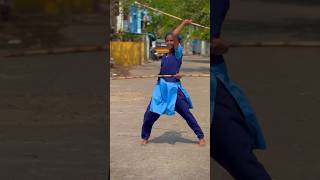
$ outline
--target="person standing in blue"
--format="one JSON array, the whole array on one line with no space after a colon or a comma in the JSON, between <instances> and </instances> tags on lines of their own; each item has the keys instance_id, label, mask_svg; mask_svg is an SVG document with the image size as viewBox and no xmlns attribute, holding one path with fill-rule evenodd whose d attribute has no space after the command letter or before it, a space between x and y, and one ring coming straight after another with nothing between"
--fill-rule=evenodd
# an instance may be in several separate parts
<instances>
[{"instance_id":1,"label":"person standing in blue","mask_svg":"<svg viewBox=\"0 0 320 180\"><path fill-rule=\"evenodd\" d=\"M211 66L210 70L211 75L210 84L211 92L210 97L211 101L211 126L210 130L211 134L211 157L215 159L220 165L228 171L231 176L238 180L270 180L271 178L261 163L257 159L253 152L254 149L266 149L266 145L263 134L253 110L249 104L240 88L233 82L229 78L226 65L222 54L226 53L228 49L227 43L220 39L222 24L229 8L229 0L211 0L211 35L212 39L211 60L210 62Z\"/></svg>"},{"instance_id":2,"label":"person standing in blue","mask_svg":"<svg viewBox=\"0 0 320 180\"><path fill-rule=\"evenodd\" d=\"M163 77L159 78L155 87L153 91L151 100L144 115L144 120L143 122L141 136L143 145L147 144L150 136L152 127L158 118L163 114L169 115L173 115L177 112L185 119L187 123L197 136L199 145L205 145L204 134L197 122L195 118L192 114L189 109L193 108L191 99L187 92L183 87L180 81L181 76L179 73L180 68L182 63L183 49L178 39L179 34L182 29L187 25L191 24L192 20L184 20L180 25L176 27L174 31L169 33L165 36L165 40L166 44L169 49L168 53L162 57L160 71L159 75L172 75L172 77Z\"/></svg>"}]
</instances>

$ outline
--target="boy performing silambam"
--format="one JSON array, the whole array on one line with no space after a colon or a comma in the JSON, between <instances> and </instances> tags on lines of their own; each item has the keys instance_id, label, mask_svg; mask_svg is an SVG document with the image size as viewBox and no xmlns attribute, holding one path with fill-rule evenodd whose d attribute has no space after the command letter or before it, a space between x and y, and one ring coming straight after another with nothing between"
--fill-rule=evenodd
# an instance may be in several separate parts
<instances>
[{"instance_id":1,"label":"boy performing silambam","mask_svg":"<svg viewBox=\"0 0 320 180\"><path fill-rule=\"evenodd\" d=\"M150 136L152 127L158 118L163 114L169 115L173 115L177 112L185 119L187 123L197 136L199 145L205 145L204 135L194 116L192 114L189 109L192 108L192 103L190 97L187 92L183 87L180 81L181 76L179 73L180 68L182 63L183 49L178 39L178 36L181 30L192 22L191 20L185 20L172 32L168 33L165 37L165 42L168 48L169 48L169 52L162 57L160 71L159 75L172 75L172 77L160 77L158 80L153 92L151 100L144 115L144 120L142 128L141 136L143 145L147 144Z\"/></svg>"}]
</instances>

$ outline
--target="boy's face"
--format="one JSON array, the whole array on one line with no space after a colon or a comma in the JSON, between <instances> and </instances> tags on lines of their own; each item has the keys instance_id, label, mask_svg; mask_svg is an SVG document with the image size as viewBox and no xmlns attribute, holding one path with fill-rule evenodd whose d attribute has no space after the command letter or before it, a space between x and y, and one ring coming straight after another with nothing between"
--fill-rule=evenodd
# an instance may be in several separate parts
<instances>
[{"instance_id":1,"label":"boy's face","mask_svg":"<svg viewBox=\"0 0 320 180\"><path fill-rule=\"evenodd\" d=\"M174 41L173 36L169 34L166 38L165 41L166 44L169 49L172 49L174 46Z\"/></svg>"}]
</instances>

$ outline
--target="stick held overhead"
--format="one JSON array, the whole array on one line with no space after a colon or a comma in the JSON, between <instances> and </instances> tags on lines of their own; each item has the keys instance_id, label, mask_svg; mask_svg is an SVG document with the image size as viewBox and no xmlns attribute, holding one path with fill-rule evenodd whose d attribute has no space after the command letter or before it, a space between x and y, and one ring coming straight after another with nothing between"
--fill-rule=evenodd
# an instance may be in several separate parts
<instances>
[{"instance_id":1,"label":"stick held overhead","mask_svg":"<svg viewBox=\"0 0 320 180\"><path fill-rule=\"evenodd\" d=\"M115 80L130 79L136 79L153 78L158 78L171 77L175 77L175 75L142 75L138 76L126 76L110 77L111 80ZM210 77L210 74L180 74L181 77Z\"/></svg>"},{"instance_id":2,"label":"stick held overhead","mask_svg":"<svg viewBox=\"0 0 320 180\"><path fill-rule=\"evenodd\" d=\"M174 18L174 19L183 20L182 18L178 17L162 11L149 6L145 4L140 3L136 1L135 0L135 4L142 6L149 9L157 12L168 16ZM192 22L191 24L195 26L202 27L200 28L210 29L210 27L204 26L200 24Z\"/></svg>"}]
</instances>

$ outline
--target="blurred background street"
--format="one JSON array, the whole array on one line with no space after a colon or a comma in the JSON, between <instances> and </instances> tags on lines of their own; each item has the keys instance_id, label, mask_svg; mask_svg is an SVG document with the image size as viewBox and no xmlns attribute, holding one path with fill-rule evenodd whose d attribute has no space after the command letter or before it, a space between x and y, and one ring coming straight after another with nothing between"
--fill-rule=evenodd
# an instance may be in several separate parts
<instances>
[{"instance_id":1,"label":"blurred background street","mask_svg":"<svg viewBox=\"0 0 320 180\"><path fill-rule=\"evenodd\" d=\"M16 54L16 52L53 48L77 47L98 45L105 46L107 33L107 2L93 0L61 1L33 0L27 1L15 0L13 1L0 1L1 6L0 27L0 112L1 116L0 127L0 179L6 179L63 180L76 179L80 180L97 179L107 179L107 140L106 136L107 128L107 106L106 100L107 84L107 74L106 52L95 52L60 54L55 55L47 54L32 56L6 57L7 54ZM11 10L2 6L4 2L10 6Z\"/></svg>"}]
</instances>

